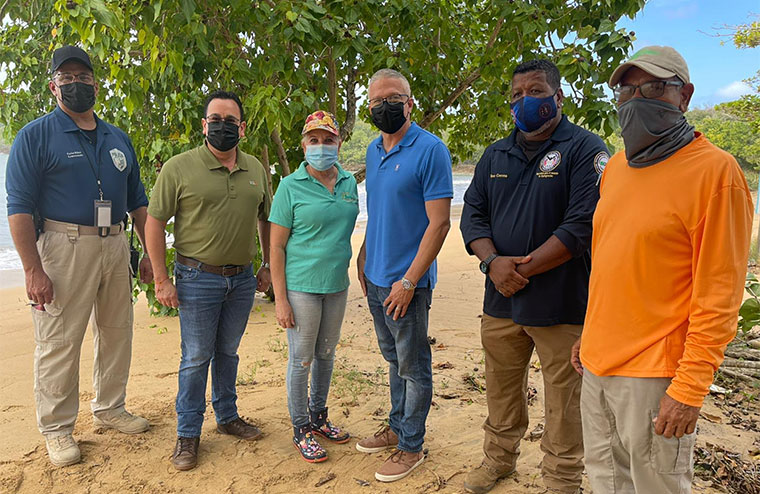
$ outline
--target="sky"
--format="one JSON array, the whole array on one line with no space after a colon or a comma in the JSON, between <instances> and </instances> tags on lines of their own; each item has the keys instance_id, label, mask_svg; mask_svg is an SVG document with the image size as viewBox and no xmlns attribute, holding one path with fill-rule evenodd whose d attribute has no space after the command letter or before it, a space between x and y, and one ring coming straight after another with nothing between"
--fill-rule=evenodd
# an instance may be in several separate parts
<instances>
[{"instance_id":1,"label":"sky","mask_svg":"<svg viewBox=\"0 0 760 494\"><path fill-rule=\"evenodd\" d=\"M695 86L695 93L692 99L691 108L703 107L737 99L743 94L752 92L751 88L741 81L755 75L760 68L760 48L748 49L737 49L729 36L715 36L730 33L730 27L760 19L760 0L650 0L634 19L622 18L617 25L635 33L634 50L651 45L666 45L674 47L685 59L689 68L691 81Z\"/></svg>"}]
</instances>

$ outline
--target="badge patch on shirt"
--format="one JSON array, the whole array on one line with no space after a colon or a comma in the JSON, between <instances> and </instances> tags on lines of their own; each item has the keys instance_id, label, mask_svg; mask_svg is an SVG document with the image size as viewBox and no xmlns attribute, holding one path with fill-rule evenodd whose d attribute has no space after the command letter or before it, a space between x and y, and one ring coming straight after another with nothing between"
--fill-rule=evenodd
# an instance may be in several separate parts
<instances>
[{"instance_id":1,"label":"badge patch on shirt","mask_svg":"<svg viewBox=\"0 0 760 494\"><path fill-rule=\"evenodd\" d=\"M124 171L127 166L127 160L125 155L122 151L117 148L112 148L109 152L113 162L114 166L120 171Z\"/></svg>"},{"instance_id":2,"label":"badge patch on shirt","mask_svg":"<svg viewBox=\"0 0 760 494\"><path fill-rule=\"evenodd\" d=\"M540 178L550 178L558 175L558 172L553 171L561 164L561 153L555 150L547 153L541 160L539 164L539 171L536 175Z\"/></svg>"},{"instance_id":3,"label":"badge patch on shirt","mask_svg":"<svg viewBox=\"0 0 760 494\"><path fill-rule=\"evenodd\" d=\"M358 198L354 195L348 192L344 192L342 195L342 200L349 203L356 203L358 202Z\"/></svg>"},{"instance_id":4,"label":"badge patch on shirt","mask_svg":"<svg viewBox=\"0 0 760 494\"><path fill-rule=\"evenodd\" d=\"M397 171L399 170L400 166L400 164L396 164L394 168L394 171L398 172Z\"/></svg>"},{"instance_id":5,"label":"badge patch on shirt","mask_svg":"<svg viewBox=\"0 0 760 494\"><path fill-rule=\"evenodd\" d=\"M256 182L254 180L250 180L249 183L252 186L256 186Z\"/></svg>"},{"instance_id":6,"label":"badge patch on shirt","mask_svg":"<svg viewBox=\"0 0 760 494\"><path fill-rule=\"evenodd\" d=\"M607 164L610 157L608 153L603 151L596 154L593 161L595 169L600 176L602 174Z\"/></svg>"}]
</instances>

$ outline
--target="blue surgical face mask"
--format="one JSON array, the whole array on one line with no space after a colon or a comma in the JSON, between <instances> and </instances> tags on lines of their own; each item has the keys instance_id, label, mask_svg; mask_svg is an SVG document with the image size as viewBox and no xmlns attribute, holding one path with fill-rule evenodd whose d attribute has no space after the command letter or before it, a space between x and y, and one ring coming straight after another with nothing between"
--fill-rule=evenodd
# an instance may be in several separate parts
<instances>
[{"instance_id":1,"label":"blue surgical face mask","mask_svg":"<svg viewBox=\"0 0 760 494\"><path fill-rule=\"evenodd\" d=\"M510 105L513 118L518 129L524 132L529 133L536 131L557 115L557 106L554 98L556 91L553 95L543 98L537 98L529 96L525 96Z\"/></svg>"},{"instance_id":2,"label":"blue surgical face mask","mask_svg":"<svg viewBox=\"0 0 760 494\"><path fill-rule=\"evenodd\" d=\"M320 144L316 145L306 145L305 159L310 166L319 171L325 171L335 164L338 160L338 145L329 145Z\"/></svg>"}]
</instances>

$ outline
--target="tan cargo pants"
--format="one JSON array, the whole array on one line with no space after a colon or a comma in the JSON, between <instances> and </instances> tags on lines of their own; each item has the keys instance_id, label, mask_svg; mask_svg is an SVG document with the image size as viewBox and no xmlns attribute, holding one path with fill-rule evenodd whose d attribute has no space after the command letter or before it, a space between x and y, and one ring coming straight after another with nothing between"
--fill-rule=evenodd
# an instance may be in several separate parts
<instances>
[{"instance_id":1,"label":"tan cargo pants","mask_svg":"<svg viewBox=\"0 0 760 494\"><path fill-rule=\"evenodd\" d=\"M91 407L94 414L123 409L131 357L132 325L132 311L128 245L124 233L103 238L96 235L72 235L72 242L67 233L47 231L40 235L37 244L43 267L53 284L54 300L43 311L32 308L36 346L34 360L35 383L34 387L37 410L38 428L43 434L55 435L73 432L79 406L79 366L81 347L91 313L94 339L93 383L95 394Z\"/></svg>"},{"instance_id":2,"label":"tan cargo pants","mask_svg":"<svg viewBox=\"0 0 760 494\"><path fill-rule=\"evenodd\" d=\"M582 332L581 325L559 325L547 327L527 327L516 324L510 319L496 318L483 314L481 326L482 343L485 350L486 388L488 416L484 424L485 436L484 447L485 461L501 472L515 468L519 452L519 444L528 427L528 408L526 392L530 361L534 347L538 354L544 379L545 431L541 441L541 449L544 453L541 469L545 485L561 492L575 492L581 486L583 467L583 449L580 410L581 379L570 364L570 349Z\"/></svg>"},{"instance_id":3,"label":"tan cargo pants","mask_svg":"<svg viewBox=\"0 0 760 494\"><path fill-rule=\"evenodd\" d=\"M655 434L653 420L657 415L660 401L671 382L671 378L639 378L615 376L598 377L585 368L581 401L587 474L594 493L617 494L683 494L690 493L693 474L692 454L694 449L696 433L668 439Z\"/></svg>"}]
</instances>

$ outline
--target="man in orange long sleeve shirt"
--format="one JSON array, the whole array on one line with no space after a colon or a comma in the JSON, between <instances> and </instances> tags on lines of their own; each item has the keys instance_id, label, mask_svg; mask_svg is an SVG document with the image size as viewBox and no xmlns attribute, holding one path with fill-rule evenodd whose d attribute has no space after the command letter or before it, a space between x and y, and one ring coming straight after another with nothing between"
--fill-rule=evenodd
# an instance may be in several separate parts
<instances>
[{"instance_id":1,"label":"man in orange long sleeve shirt","mask_svg":"<svg viewBox=\"0 0 760 494\"><path fill-rule=\"evenodd\" d=\"M614 72L608 84L614 88L625 149L611 158L601 180L600 198L594 218L589 303L578 355L578 343L574 349L573 365L584 375L581 403L587 472L594 492L689 493L693 472L692 457L698 413L728 344L735 336L751 233L752 202L745 178L735 159L712 144L685 121L684 115L694 90L685 60L671 47L650 46L639 51Z\"/></svg>"}]
</instances>

